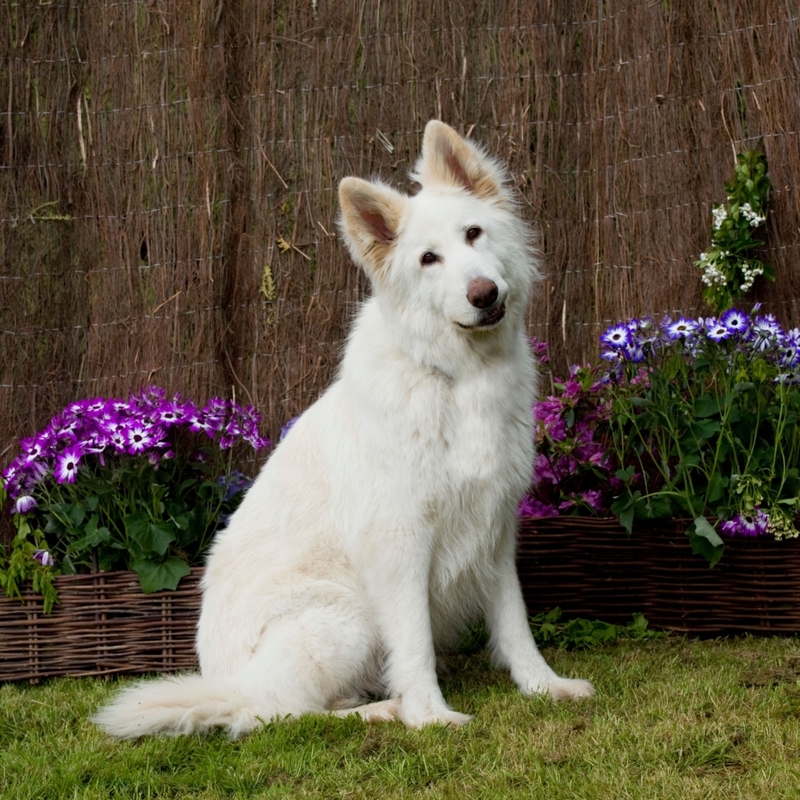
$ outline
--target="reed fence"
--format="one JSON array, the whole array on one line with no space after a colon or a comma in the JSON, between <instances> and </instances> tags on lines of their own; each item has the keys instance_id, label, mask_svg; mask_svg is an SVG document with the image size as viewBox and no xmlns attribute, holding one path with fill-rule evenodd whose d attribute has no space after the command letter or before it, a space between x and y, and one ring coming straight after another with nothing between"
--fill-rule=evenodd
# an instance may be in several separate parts
<instances>
[{"instance_id":1,"label":"reed fence","mask_svg":"<svg viewBox=\"0 0 800 800\"><path fill-rule=\"evenodd\" d=\"M123 394L150 382L197 397L232 393L262 410L269 434L315 399L334 374L352 311L367 288L336 237L336 185L344 175L374 175L405 188L427 119L442 118L508 162L527 216L538 228L546 275L530 308L530 334L550 341L557 370L595 355L598 334L612 321L635 314L701 314L699 273L691 264L708 243L711 203L720 201L737 151L760 146L766 153L775 190L763 257L776 267L777 281L756 294L786 325L800 323L800 200L800 52L800 9L786 0L705 0L701 2L465 0L385 0L379 3L320 0L56 0L0 3L0 381L0 461L8 462L14 438L31 434L64 404L78 397Z\"/></svg>"}]
</instances>

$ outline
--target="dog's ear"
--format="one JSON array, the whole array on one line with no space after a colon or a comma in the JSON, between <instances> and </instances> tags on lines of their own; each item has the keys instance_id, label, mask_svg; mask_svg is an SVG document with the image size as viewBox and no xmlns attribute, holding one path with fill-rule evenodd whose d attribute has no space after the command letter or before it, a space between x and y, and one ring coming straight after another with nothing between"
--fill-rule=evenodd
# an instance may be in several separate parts
<instances>
[{"instance_id":1,"label":"dog's ear","mask_svg":"<svg viewBox=\"0 0 800 800\"><path fill-rule=\"evenodd\" d=\"M385 184L367 181L352 177L345 177L339 185L339 198L341 210L339 225L354 259L371 278L378 277L383 270L390 251L395 242L407 198Z\"/></svg>"},{"instance_id":2,"label":"dog's ear","mask_svg":"<svg viewBox=\"0 0 800 800\"><path fill-rule=\"evenodd\" d=\"M430 120L424 130L422 153L413 176L423 187L438 184L462 188L482 199L511 202L511 197L506 188L504 170L478 147L463 138L449 126L439 120Z\"/></svg>"}]
</instances>

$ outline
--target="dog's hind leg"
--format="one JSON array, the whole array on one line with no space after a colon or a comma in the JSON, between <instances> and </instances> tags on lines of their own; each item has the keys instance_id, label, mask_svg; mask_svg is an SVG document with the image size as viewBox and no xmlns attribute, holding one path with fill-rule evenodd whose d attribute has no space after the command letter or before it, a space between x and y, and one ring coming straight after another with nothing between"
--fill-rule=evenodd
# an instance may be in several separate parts
<instances>
[{"instance_id":1,"label":"dog's hind leg","mask_svg":"<svg viewBox=\"0 0 800 800\"><path fill-rule=\"evenodd\" d=\"M356 696L373 688L376 683L379 659L378 636L359 603L341 602L341 596L336 603L307 606L298 613L272 621L265 630L258 648L251 660L237 673L236 678L242 692L251 698L251 709L255 717L264 721L277 717L307 713L326 713L343 698Z\"/></svg>"}]
</instances>

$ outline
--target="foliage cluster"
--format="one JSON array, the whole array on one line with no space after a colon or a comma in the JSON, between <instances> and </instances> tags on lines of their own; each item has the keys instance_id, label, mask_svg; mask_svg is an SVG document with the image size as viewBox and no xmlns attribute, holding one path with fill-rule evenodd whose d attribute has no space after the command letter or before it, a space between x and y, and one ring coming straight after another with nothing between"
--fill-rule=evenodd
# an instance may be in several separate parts
<instances>
[{"instance_id":1,"label":"foliage cluster","mask_svg":"<svg viewBox=\"0 0 800 800\"><path fill-rule=\"evenodd\" d=\"M254 409L214 397L203 407L177 396L169 399L161 388L151 387L125 400L99 398L74 402L53 418L44 430L20 443L20 454L3 473L4 507L10 498L17 531L8 552L0 550L0 584L8 596L19 594L21 583L29 577L44 596L48 610L56 599L51 578L56 575L98 570L131 569L137 572L145 593L175 587L192 565L200 565L215 531L236 508L249 481L233 468L235 456L247 450L260 451L270 445L258 432L259 417Z\"/></svg>"}]
</instances>

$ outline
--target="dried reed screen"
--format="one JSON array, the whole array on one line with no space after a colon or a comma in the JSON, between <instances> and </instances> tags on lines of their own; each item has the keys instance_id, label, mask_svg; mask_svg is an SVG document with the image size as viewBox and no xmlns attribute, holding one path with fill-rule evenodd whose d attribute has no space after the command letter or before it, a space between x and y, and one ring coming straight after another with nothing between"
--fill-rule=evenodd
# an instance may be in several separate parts
<instances>
[{"instance_id":1,"label":"dried reed screen","mask_svg":"<svg viewBox=\"0 0 800 800\"><path fill-rule=\"evenodd\" d=\"M699 272L691 264L708 244L711 203L720 201L737 151L759 146L766 150L775 191L764 258L775 265L779 280L759 295L785 324L800 322L799 238L800 10L784 0L703 0L695 2L537 0L332 2L328 0L261 1L151 0L19 2L0 3L0 297L3 343L0 359L0 450L35 430L66 402L79 397L121 394L151 382L201 399L216 392L253 402L265 415L269 434L315 399L334 373L352 312L367 287L336 238L336 185L344 175L379 176L404 188L428 118L441 117L508 161L527 216L539 226L546 277L530 310L530 333L552 342L556 367L595 355L598 334L610 322L629 315L701 312Z\"/></svg>"}]
</instances>

